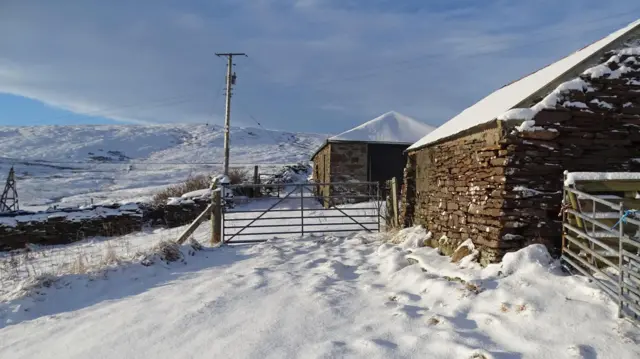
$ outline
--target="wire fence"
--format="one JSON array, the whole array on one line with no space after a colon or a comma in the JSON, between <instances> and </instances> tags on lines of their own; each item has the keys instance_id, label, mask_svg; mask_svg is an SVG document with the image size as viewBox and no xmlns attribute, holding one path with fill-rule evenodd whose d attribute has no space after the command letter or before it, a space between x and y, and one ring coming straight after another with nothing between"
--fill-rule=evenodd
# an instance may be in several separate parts
<instances>
[{"instance_id":1,"label":"wire fence","mask_svg":"<svg viewBox=\"0 0 640 359\"><path fill-rule=\"evenodd\" d=\"M20 288L26 280L52 276L58 277L63 275L97 273L107 268L129 262L140 261L162 242L176 239L181 232L182 228L172 228L136 233L119 237L94 237L81 241L63 245L44 246L30 245L26 248L4 252L0 252L0 297ZM201 231L196 231L191 237L201 243L207 243L208 233L205 228Z\"/></svg>"}]
</instances>

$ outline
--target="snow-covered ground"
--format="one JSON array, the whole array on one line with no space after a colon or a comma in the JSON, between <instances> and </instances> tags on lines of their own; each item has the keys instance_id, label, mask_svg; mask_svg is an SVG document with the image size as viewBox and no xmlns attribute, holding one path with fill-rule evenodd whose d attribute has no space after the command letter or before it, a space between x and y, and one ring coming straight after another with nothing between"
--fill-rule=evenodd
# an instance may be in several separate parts
<instances>
[{"instance_id":1,"label":"snow-covered ground","mask_svg":"<svg viewBox=\"0 0 640 359\"><path fill-rule=\"evenodd\" d=\"M146 201L157 191L168 185L184 181L190 175L220 173L223 157L223 131L220 126L188 124L139 126L125 125L4 127L0 127L0 180L2 184L10 166L15 165L21 209L38 210L53 205L70 206L88 204L93 199L96 204L109 202ZM272 173L282 165L308 161L311 153L319 147L327 135L284 132L252 128L231 128L231 167L251 167L258 164L262 173Z\"/></svg>"},{"instance_id":2,"label":"snow-covered ground","mask_svg":"<svg viewBox=\"0 0 640 359\"><path fill-rule=\"evenodd\" d=\"M365 229L378 232L380 226L384 226L385 203L369 202L341 205L334 209L324 209L315 198L304 197L304 229L301 225L300 197L297 189L287 187L281 197L256 199L247 203L237 202L233 208L227 210L222 226L226 241L261 241L277 238L297 239L303 230L307 233L344 235ZM77 266L85 267L82 271L101 268L115 261L126 261L136 258L150 250L161 241L175 241L185 229L185 226L169 229L147 229L142 232L118 237L93 237L66 245L38 246L29 244L26 251L22 249L0 253L0 298L16 291L26 281L45 275L57 276L77 272ZM0 218L0 224L11 226L18 222L37 220L54 216L64 216L71 220L107 215L121 211L133 213L137 209L137 205L125 205L116 210L99 208L95 211L76 213L47 213L4 218ZM195 232L194 239L204 243L209 241L210 231ZM185 196L206 194L210 190L188 192ZM295 193L286 198L288 192Z\"/></svg>"},{"instance_id":3,"label":"snow-covered ground","mask_svg":"<svg viewBox=\"0 0 640 359\"><path fill-rule=\"evenodd\" d=\"M505 256L503 263L482 268L466 259L455 265L431 248L417 247L427 234L420 228L411 228L397 235L356 233L345 237L326 236L276 240L257 245L209 248L186 257L184 262L159 263L146 267L136 263L117 267L99 274L66 276L26 297L6 296L0 306L0 358L372 358L640 358L640 329L616 318L616 305L599 290L579 277L565 275L539 244ZM206 238L207 226L203 224L195 234L198 239Z\"/></svg>"}]
</instances>

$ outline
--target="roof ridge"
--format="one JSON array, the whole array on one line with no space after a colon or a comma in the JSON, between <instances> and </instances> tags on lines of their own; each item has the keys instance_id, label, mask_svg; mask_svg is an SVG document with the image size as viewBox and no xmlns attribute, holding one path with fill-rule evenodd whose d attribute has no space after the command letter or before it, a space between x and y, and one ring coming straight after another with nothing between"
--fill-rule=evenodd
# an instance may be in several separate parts
<instances>
[{"instance_id":1,"label":"roof ridge","mask_svg":"<svg viewBox=\"0 0 640 359\"><path fill-rule=\"evenodd\" d=\"M599 56L626 41L630 35L640 32L640 18L624 27L558 60L498 89L458 114L432 132L428 134L411 146L408 150L414 150L435 142L440 142L447 138L452 137L463 131L494 120L508 110L521 107L544 93L549 93L561 83L579 75L579 70L587 66L595 57Z\"/></svg>"}]
</instances>

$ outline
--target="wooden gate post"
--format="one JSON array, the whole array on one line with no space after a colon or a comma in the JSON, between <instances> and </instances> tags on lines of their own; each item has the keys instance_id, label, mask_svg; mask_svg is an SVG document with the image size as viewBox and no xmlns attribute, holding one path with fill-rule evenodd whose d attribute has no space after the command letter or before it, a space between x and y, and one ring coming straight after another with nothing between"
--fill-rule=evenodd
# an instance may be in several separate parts
<instances>
[{"instance_id":1,"label":"wooden gate post","mask_svg":"<svg viewBox=\"0 0 640 359\"><path fill-rule=\"evenodd\" d=\"M259 166L257 165L254 166L254 170L253 181L254 185L256 185L260 183L259 170ZM259 197L260 195L260 188L258 187L254 187L252 190L253 197Z\"/></svg>"},{"instance_id":2,"label":"wooden gate post","mask_svg":"<svg viewBox=\"0 0 640 359\"><path fill-rule=\"evenodd\" d=\"M215 245L221 242L221 231L222 227L221 206L221 194L222 188L217 188L219 189L214 190L212 195L211 216L211 244Z\"/></svg>"},{"instance_id":3,"label":"wooden gate post","mask_svg":"<svg viewBox=\"0 0 640 359\"><path fill-rule=\"evenodd\" d=\"M393 223L396 228L400 227L399 226L398 210L397 191L397 182L396 177L393 177L391 181L391 189L393 217Z\"/></svg>"},{"instance_id":4,"label":"wooden gate post","mask_svg":"<svg viewBox=\"0 0 640 359\"><path fill-rule=\"evenodd\" d=\"M221 242L221 227L222 215L221 211L222 201L221 202L222 192L226 189L219 185L219 178L216 178L212 184L211 189L212 190L211 197L210 215L211 227L211 236L210 241L213 246Z\"/></svg>"}]
</instances>

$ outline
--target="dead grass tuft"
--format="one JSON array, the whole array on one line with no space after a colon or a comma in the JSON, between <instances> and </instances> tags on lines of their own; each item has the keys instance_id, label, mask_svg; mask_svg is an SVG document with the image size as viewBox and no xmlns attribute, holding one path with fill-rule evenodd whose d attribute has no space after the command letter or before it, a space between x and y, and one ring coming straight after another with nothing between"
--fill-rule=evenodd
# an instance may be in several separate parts
<instances>
[{"instance_id":1,"label":"dead grass tuft","mask_svg":"<svg viewBox=\"0 0 640 359\"><path fill-rule=\"evenodd\" d=\"M509 305L510 304L502 302L500 308L501 312L506 313L509 311Z\"/></svg>"},{"instance_id":2,"label":"dead grass tuft","mask_svg":"<svg viewBox=\"0 0 640 359\"><path fill-rule=\"evenodd\" d=\"M249 171L243 168L233 168L229 169L229 174L228 176L230 184L240 184L248 182L250 180Z\"/></svg>"},{"instance_id":3,"label":"dead grass tuft","mask_svg":"<svg viewBox=\"0 0 640 359\"><path fill-rule=\"evenodd\" d=\"M102 264L108 266L108 265L117 264L119 263L118 255L117 255L115 250L111 243L107 242L106 246L105 246L103 255Z\"/></svg>"},{"instance_id":4,"label":"dead grass tuft","mask_svg":"<svg viewBox=\"0 0 640 359\"><path fill-rule=\"evenodd\" d=\"M183 256L180 250L180 246L173 241L165 240L158 243L153 249L153 254L158 256L161 260L168 263L171 262L175 262L183 259Z\"/></svg>"},{"instance_id":5,"label":"dead grass tuft","mask_svg":"<svg viewBox=\"0 0 640 359\"><path fill-rule=\"evenodd\" d=\"M481 292L481 287L476 284L472 283L466 283L465 286L467 290L477 295L478 294Z\"/></svg>"},{"instance_id":6,"label":"dead grass tuft","mask_svg":"<svg viewBox=\"0 0 640 359\"><path fill-rule=\"evenodd\" d=\"M70 272L72 274L86 274L88 270L87 264L83 253L78 253L74 261L71 265Z\"/></svg>"},{"instance_id":7,"label":"dead grass tuft","mask_svg":"<svg viewBox=\"0 0 640 359\"><path fill-rule=\"evenodd\" d=\"M182 183L170 186L155 194L152 200L152 204L156 206L166 204L169 198L174 197L179 197L186 193L211 187L211 180L209 176L205 175L198 175L196 176L190 176Z\"/></svg>"},{"instance_id":8,"label":"dead grass tuft","mask_svg":"<svg viewBox=\"0 0 640 359\"><path fill-rule=\"evenodd\" d=\"M478 294L482 291L482 288L478 285L474 283L468 282L463 279L459 277L455 277L445 276L443 278L448 281L452 282L456 282L462 284L468 291L477 295Z\"/></svg>"}]
</instances>

